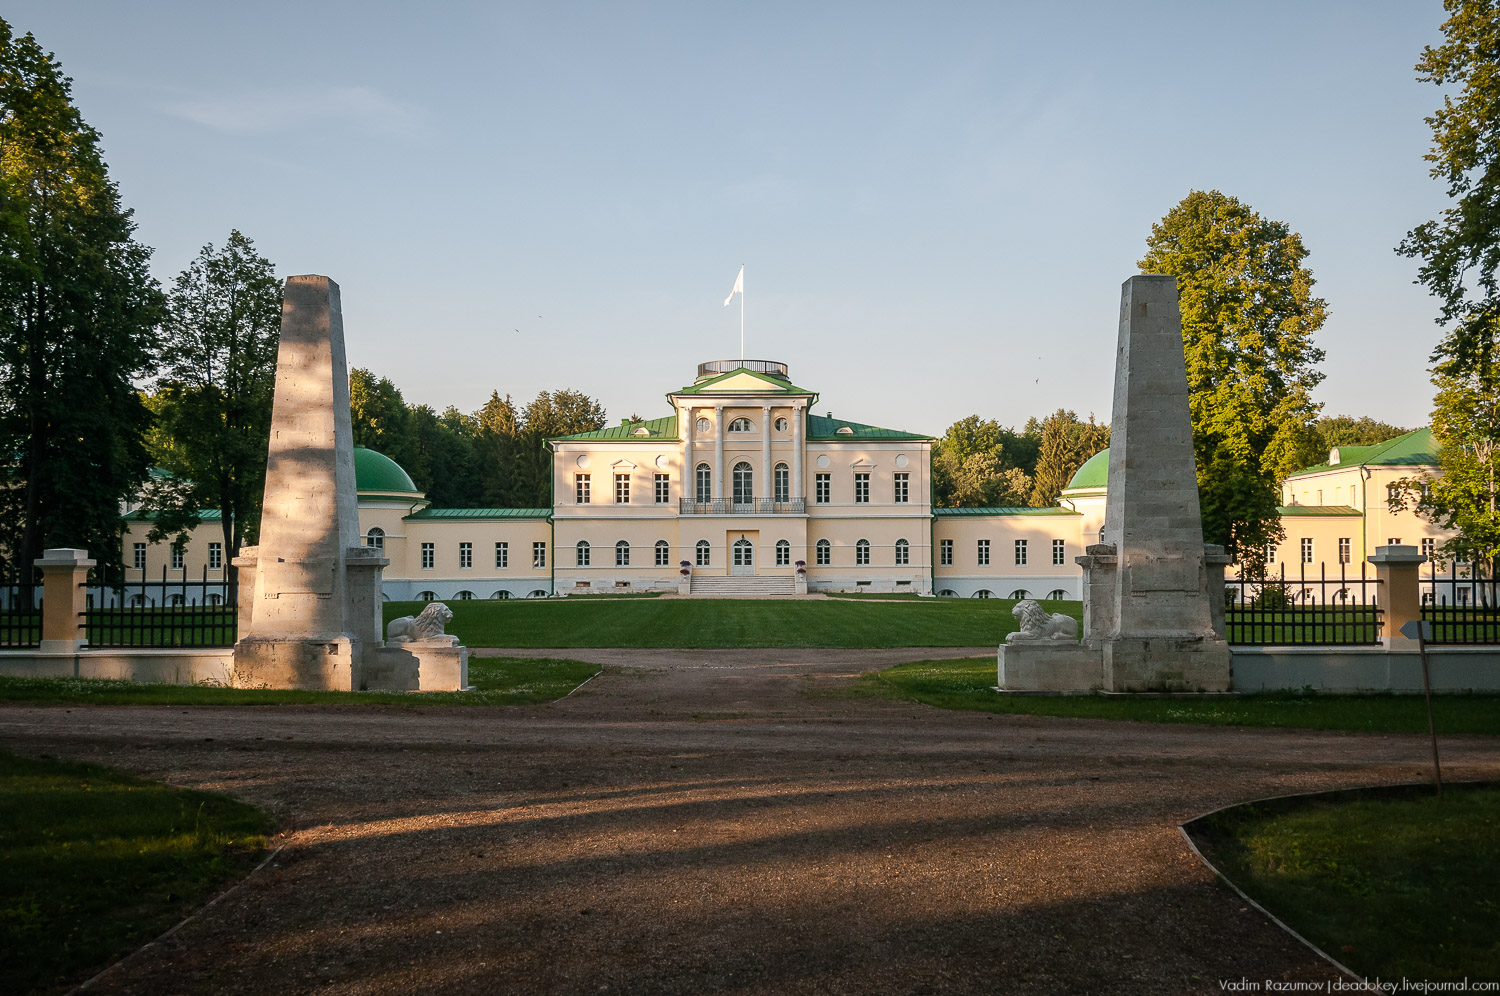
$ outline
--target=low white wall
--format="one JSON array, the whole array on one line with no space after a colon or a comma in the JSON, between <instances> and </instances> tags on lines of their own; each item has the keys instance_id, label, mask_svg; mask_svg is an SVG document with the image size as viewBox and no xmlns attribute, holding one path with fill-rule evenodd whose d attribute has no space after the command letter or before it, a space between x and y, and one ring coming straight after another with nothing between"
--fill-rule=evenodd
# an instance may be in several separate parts
<instances>
[{"instance_id":1,"label":"low white wall","mask_svg":"<svg viewBox=\"0 0 1500 996\"><path fill-rule=\"evenodd\" d=\"M30 677L69 677L126 680L149 683L192 684L203 682L228 685L233 659L233 648L201 649L86 650L78 653L44 654L33 651L0 651L0 674Z\"/></svg>"},{"instance_id":2,"label":"low white wall","mask_svg":"<svg viewBox=\"0 0 1500 996\"><path fill-rule=\"evenodd\" d=\"M1389 650L1380 646L1356 647L1240 647L1233 650L1232 689L1238 691L1298 690L1310 687L1318 691L1335 692L1391 691L1401 693L1421 693L1423 689L1420 655L1415 649ZM1427 652L1432 689L1441 692L1500 691L1500 647L1429 647Z\"/></svg>"}]
</instances>

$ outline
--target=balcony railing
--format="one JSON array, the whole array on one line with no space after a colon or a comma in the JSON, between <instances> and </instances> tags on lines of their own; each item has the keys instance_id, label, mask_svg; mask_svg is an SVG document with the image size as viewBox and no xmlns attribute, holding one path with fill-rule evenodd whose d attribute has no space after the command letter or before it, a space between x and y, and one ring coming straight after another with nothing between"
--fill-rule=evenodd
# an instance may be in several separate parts
<instances>
[{"instance_id":1,"label":"balcony railing","mask_svg":"<svg viewBox=\"0 0 1500 996\"><path fill-rule=\"evenodd\" d=\"M801 498L779 501L769 498L753 498L748 501L738 502L727 499L718 499L707 501L695 501L684 497L680 502L680 514L727 514L750 515L777 514L806 514L806 500Z\"/></svg>"},{"instance_id":2,"label":"balcony railing","mask_svg":"<svg viewBox=\"0 0 1500 996\"><path fill-rule=\"evenodd\" d=\"M741 359L739 360L726 360L710 361L698 364L698 378L704 378L742 368L752 371L771 375L783 379L788 378L788 365L779 361Z\"/></svg>"}]
</instances>

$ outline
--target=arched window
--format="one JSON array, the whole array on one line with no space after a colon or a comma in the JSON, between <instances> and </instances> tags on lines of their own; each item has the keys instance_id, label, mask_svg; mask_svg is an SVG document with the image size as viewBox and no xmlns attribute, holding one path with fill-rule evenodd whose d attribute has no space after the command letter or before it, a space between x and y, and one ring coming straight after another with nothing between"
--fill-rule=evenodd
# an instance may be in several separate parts
<instances>
[{"instance_id":1,"label":"arched window","mask_svg":"<svg viewBox=\"0 0 1500 996\"><path fill-rule=\"evenodd\" d=\"M467 590L461 590L456 595L457 600L474 600L474 592Z\"/></svg>"},{"instance_id":2,"label":"arched window","mask_svg":"<svg viewBox=\"0 0 1500 996\"><path fill-rule=\"evenodd\" d=\"M186 604L186 599L184 595L179 593L170 594L170 599L169 603L171 607L184 607Z\"/></svg>"},{"instance_id":3,"label":"arched window","mask_svg":"<svg viewBox=\"0 0 1500 996\"><path fill-rule=\"evenodd\" d=\"M696 566L703 567L710 566L710 557L711 549L709 541L705 540L700 540L695 544L696 562Z\"/></svg>"},{"instance_id":4,"label":"arched window","mask_svg":"<svg viewBox=\"0 0 1500 996\"><path fill-rule=\"evenodd\" d=\"M386 533L382 528L376 526L370 528L367 532L365 540L365 546L379 550L383 550Z\"/></svg>"},{"instance_id":5,"label":"arched window","mask_svg":"<svg viewBox=\"0 0 1500 996\"><path fill-rule=\"evenodd\" d=\"M729 425L728 432L751 432L754 428L753 424L748 418L740 417L732 420Z\"/></svg>"},{"instance_id":6,"label":"arched window","mask_svg":"<svg viewBox=\"0 0 1500 996\"><path fill-rule=\"evenodd\" d=\"M1022 600L1030 598L1030 595L1028 591L1024 589L1019 589L1012 592L1009 596L1010 599L1017 600Z\"/></svg>"},{"instance_id":7,"label":"arched window","mask_svg":"<svg viewBox=\"0 0 1500 996\"><path fill-rule=\"evenodd\" d=\"M549 593L546 590L540 589L533 589L528 595L529 598L547 598Z\"/></svg>"},{"instance_id":8,"label":"arched window","mask_svg":"<svg viewBox=\"0 0 1500 996\"><path fill-rule=\"evenodd\" d=\"M993 597L992 592L986 589L982 589L975 592L972 598L988 599Z\"/></svg>"},{"instance_id":9,"label":"arched window","mask_svg":"<svg viewBox=\"0 0 1500 996\"><path fill-rule=\"evenodd\" d=\"M575 549L576 561L576 566L581 567L585 567L590 565L590 545L586 540L581 540L577 542Z\"/></svg>"},{"instance_id":10,"label":"arched window","mask_svg":"<svg viewBox=\"0 0 1500 996\"><path fill-rule=\"evenodd\" d=\"M951 589L942 589L937 593L939 597L956 597L956 592Z\"/></svg>"},{"instance_id":11,"label":"arched window","mask_svg":"<svg viewBox=\"0 0 1500 996\"><path fill-rule=\"evenodd\" d=\"M856 543L856 565L869 565L870 561L870 545L867 539L859 539Z\"/></svg>"},{"instance_id":12,"label":"arched window","mask_svg":"<svg viewBox=\"0 0 1500 996\"><path fill-rule=\"evenodd\" d=\"M746 567L753 566L754 560L753 544L748 539L741 537L732 544L732 564L737 567Z\"/></svg>"},{"instance_id":13,"label":"arched window","mask_svg":"<svg viewBox=\"0 0 1500 996\"><path fill-rule=\"evenodd\" d=\"M654 545L656 566L670 566L670 546L666 540L659 540Z\"/></svg>"},{"instance_id":14,"label":"arched window","mask_svg":"<svg viewBox=\"0 0 1500 996\"><path fill-rule=\"evenodd\" d=\"M826 539L819 539L816 544L816 558L815 562L817 566L827 566L831 564L831 543Z\"/></svg>"},{"instance_id":15,"label":"arched window","mask_svg":"<svg viewBox=\"0 0 1500 996\"><path fill-rule=\"evenodd\" d=\"M779 539L775 545L775 560L776 566L790 566L790 545L788 541L784 539Z\"/></svg>"},{"instance_id":16,"label":"arched window","mask_svg":"<svg viewBox=\"0 0 1500 996\"><path fill-rule=\"evenodd\" d=\"M1054 601L1067 599L1068 593L1063 589L1054 589L1046 595L1046 600Z\"/></svg>"},{"instance_id":17,"label":"arched window","mask_svg":"<svg viewBox=\"0 0 1500 996\"><path fill-rule=\"evenodd\" d=\"M507 600L512 597L511 593L507 590L502 589L494 592L490 597L493 600Z\"/></svg>"},{"instance_id":18,"label":"arched window","mask_svg":"<svg viewBox=\"0 0 1500 996\"><path fill-rule=\"evenodd\" d=\"M435 592L428 590L419 593L418 600L424 602L430 602L435 601L437 597Z\"/></svg>"},{"instance_id":19,"label":"arched window","mask_svg":"<svg viewBox=\"0 0 1500 996\"><path fill-rule=\"evenodd\" d=\"M784 463L777 463L774 469L774 502L783 503L790 501L790 477L788 465Z\"/></svg>"},{"instance_id":20,"label":"arched window","mask_svg":"<svg viewBox=\"0 0 1500 996\"><path fill-rule=\"evenodd\" d=\"M709 503L712 499L712 471L708 463L700 463L696 469L696 502L701 503Z\"/></svg>"},{"instance_id":21,"label":"arched window","mask_svg":"<svg viewBox=\"0 0 1500 996\"><path fill-rule=\"evenodd\" d=\"M753 503L753 472L750 464L744 461L735 464L732 477L733 489L733 502L737 505L747 505Z\"/></svg>"},{"instance_id":22,"label":"arched window","mask_svg":"<svg viewBox=\"0 0 1500 996\"><path fill-rule=\"evenodd\" d=\"M616 566L630 566L630 545L628 541L622 540L615 543L615 558Z\"/></svg>"},{"instance_id":23,"label":"arched window","mask_svg":"<svg viewBox=\"0 0 1500 996\"><path fill-rule=\"evenodd\" d=\"M207 604L213 606L219 606L223 604L223 596L216 593L210 593L207 597Z\"/></svg>"},{"instance_id":24,"label":"arched window","mask_svg":"<svg viewBox=\"0 0 1500 996\"><path fill-rule=\"evenodd\" d=\"M909 554L910 546L908 541L905 538L896 540L895 549L895 563L898 565L909 565Z\"/></svg>"},{"instance_id":25,"label":"arched window","mask_svg":"<svg viewBox=\"0 0 1500 996\"><path fill-rule=\"evenodd\" d=\"M137 594L131 597L130 605L134 608L142 608L151 606L153 603L148 597L142 594Z\"/></svg>"}]
</instances>

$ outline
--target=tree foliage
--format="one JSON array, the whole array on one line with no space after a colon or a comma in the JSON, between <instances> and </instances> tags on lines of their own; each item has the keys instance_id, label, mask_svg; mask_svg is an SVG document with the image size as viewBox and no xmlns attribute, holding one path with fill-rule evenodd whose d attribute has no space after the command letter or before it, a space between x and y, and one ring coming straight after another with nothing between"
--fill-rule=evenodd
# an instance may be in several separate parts
<instances>
[{"instance_id":1,"label":"tree foliage","mask_svg":"<svg viewBox=\"0 0 1500 996\"><path fill-rule=\"evenodd\" d=\"M23 567L51 546L84 547L106 567L119 566L122 500L135 493L147 476L149 460L144 438L151 416L131 381L152 370L164 297L148 272L150 250L133 240L134 225L99 152L99 136L71 102L71 82L30 33L17 39L6 21L0 19L0 450L11 462L11 486L0 488L0 545Z\"/></svg>"},{"instance_id":2,"label":"tree foliage","mask_svg":"<svg viewBox=\"0 0 1500 996\"><path fill-rule=\"evenodd\" d=\"M1264 218L1238 199L1216 191L1193 191L1152 228L1140 270L1177 276L1197 471L1205 541L1224 545L1238 561L1254 563L1270 542L1283 537L1278 514L1280 480L1304 464L1308 428L1319 410L1310 393L1323 378L1316 365L1324 358L1312 339L1328 315L1325 301L1312 295L1313 273L1303 265L1307 252L1300 237L1284 223Z\"/></svg>"},{"instance_id":3,"label":"tree foliage","mask_svg":"<svg viewBox=\"0 0 1500 996\"><path fill-rule=\"evenodd\" d=\"M1079 420L1075 412L1059 409L1041 422L1041 443L1030 499L1031 507L1049 507L1056 504L1062 491L1083 463L1109 445L1109 426L1097 424L1091 414L1086 423Z\"/></svg>"},{"instance_id":4,"label":"tree foliage","mask_svg":"<svg viewBox=\"0 0 1500 996\"><path fill-rule=\"evenodd\" d=\"M1341 415L1318 418L1310 428L1311 458L1305 462L1309 465L1323 462L1330 450L1338 446L1350 446L1371 445L1383 442L1404 434L1412 430L1381 422L1369 416L1359 417Z\"/></svg>"},{"instance_id":5,"label":"tree foliage","mask_svg":"<svg viewBox=\"0 0 1500 996\"><path fill-rule=\"evenodd\" d=\"M152 446L153 461L173 477L155 479L147 490L145 506L156 515L149 539L182 538L198 523L201 509L220 511L224 546L229 561L257 537L264 482L283 293L272 264L255 250L253 242L235 229L221 250L208 244L177 278L170 293L161 377L149 402L159 422Z\"/></svg>"},{"instance_id":6,"label":"tree foliage","mask_svg":"<svg viewBox=\"0 0 1500 996\"><path fill-rule=\"evenodd\" d=\"M1034 419L1020 432L974 414L954 423L933 447L932 466L935 505L942 507L1007 507L1024 506L1029 502L1033 487L1031 473L1035 468L1040 447L1040 424Z\"/></svg>"}]
</instances>

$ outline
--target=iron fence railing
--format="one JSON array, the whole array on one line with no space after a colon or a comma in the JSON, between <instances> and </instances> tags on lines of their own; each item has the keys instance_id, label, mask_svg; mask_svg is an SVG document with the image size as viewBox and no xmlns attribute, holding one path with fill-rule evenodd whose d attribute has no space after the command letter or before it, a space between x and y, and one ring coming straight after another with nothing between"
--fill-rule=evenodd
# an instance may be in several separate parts
<instances>
[{"instance_id":1,"label":"iron fence railing","mask_svg":"<svg viewBox=\"0 0 1500 996\"><path fill-rule=\"evenodd\" d=\"M706 501L697 501L687 498L680 499L680 514L806 514L806 504L803 498L780 500L763 497L755 497L745 501L735 501L731 499L714 499Z\"/></svg>"},{"instance_id":2,"label":"iron fence railing","mask_svg":"<svg viewBox=\"0 0 1500 996\"><path fill-rule=\"evenodd\" d=\"M237 637L237 586L222 578L211 578L206 566L198 579L188 579L184 570L170 571L164 566L160 580L133 580L104 578L87 585L87 606L84 614L88 646L96 648L119 647L163 647L204 648L233 646Z\"/></svg>"},{"instance_id":3,"label":"iron fence railing","mask_svg":"<svg viewBox=\"0 0 1500 996\"><path fill-rule=\"evenodd\" d=\"M1500 644L1500 580L1476 576L1472 565L1449 564L1446 577L1430 564L1428 575L1420 580L1422 618L1431 624L1431 644L1476 645Z\"/></svg>"},{"instance_id":4,"label":"iron fence railing","mask_svg":"<svg viewBox=\"0 0 1500 996\"><path fill-rule=\"evenodd\" d=\"M32 572L30 577L24 573L0 575L0 649L27 649L37 647L40 643L42 627L42 593L39 572Z\"/></svg>"},{"instance_id":5,"label":"iron fence railing","mask_svg":"<svg viewBox=\"0 0 1500 996\"><path fill-rule=\"evenodd\" d=\"M1367 575L1363 563L1356 577L1342 563L1337 577L1330 577L1322 566L1316 576L1309 576L1303 564L1295 576L1286 576L1284 564L1277 575L1251 574L1225 580L1227 642L1240 645L1378 645L1381 631L1380 580Z\"/></svg>"}]
</instances>

